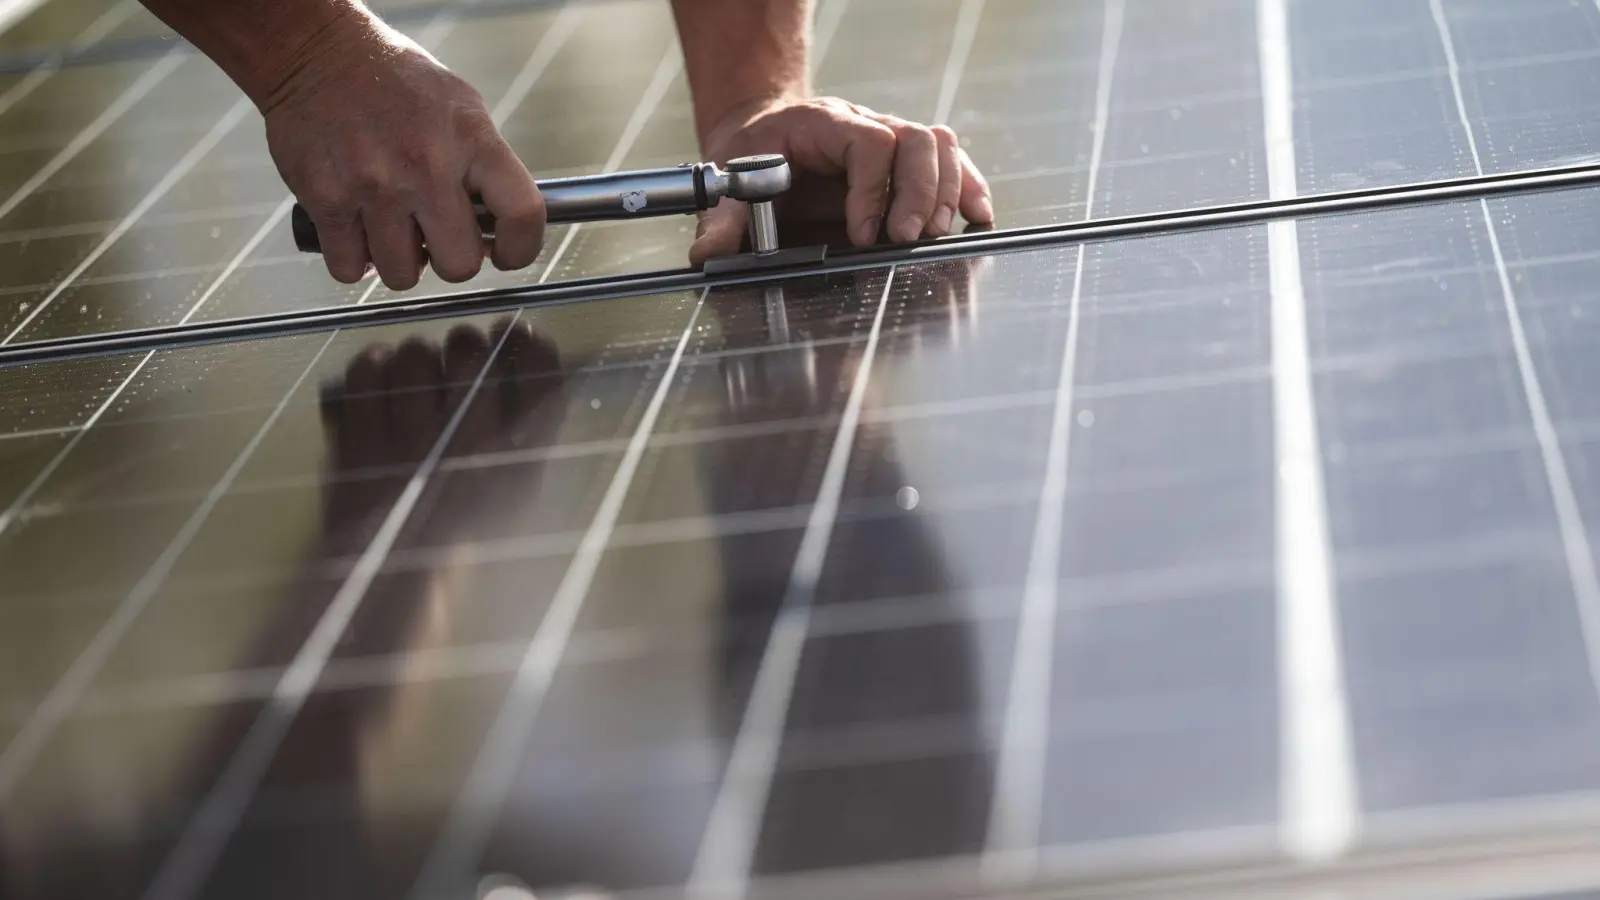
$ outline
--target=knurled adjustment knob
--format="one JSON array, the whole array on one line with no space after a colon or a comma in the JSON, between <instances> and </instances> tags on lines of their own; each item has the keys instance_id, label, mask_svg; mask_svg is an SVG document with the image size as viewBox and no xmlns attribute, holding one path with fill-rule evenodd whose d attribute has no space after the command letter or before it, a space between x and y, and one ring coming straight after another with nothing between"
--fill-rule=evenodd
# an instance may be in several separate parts
<instances>
[{"instance_id":1,"label":"knurled adjustment knob","mask_svg":"<svg viewBox=\"0 0 1600 900\"><path fill-rule=\"evenodd\" d=\"M756 171L780 167L786 164L786 158L780 154L762 154L731 159L723 167L725 171L735 173Z\"/></svg>"}]
</instances>

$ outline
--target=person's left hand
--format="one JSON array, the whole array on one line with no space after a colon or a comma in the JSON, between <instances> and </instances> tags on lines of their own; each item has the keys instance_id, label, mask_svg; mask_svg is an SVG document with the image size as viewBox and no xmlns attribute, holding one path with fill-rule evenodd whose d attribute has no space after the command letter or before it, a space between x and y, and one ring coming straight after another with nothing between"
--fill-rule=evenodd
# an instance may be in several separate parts
<instances>
[{"instance_id":1,"label":"person's left hand","mask_svg":"<svg viewBox=\"0 0 1600 900\"><path fill-rule=\"evenodd\" d=\"M882 233L899 242L950 235L957 212L971 224L992 224L992 201L987 183L948 127L922 125L831 97L802 100L767 100L731 112L706 140L708 153L715 163L753 154L776 153L786 156L794 173L793 187L773 204L781 219L807 222L844 220L852 245L874 244ZM738 252L747 227L748 208L744 203L726 199L702 215L689 259L696 267L710 257Z\"/></svg>"}]
</instances>

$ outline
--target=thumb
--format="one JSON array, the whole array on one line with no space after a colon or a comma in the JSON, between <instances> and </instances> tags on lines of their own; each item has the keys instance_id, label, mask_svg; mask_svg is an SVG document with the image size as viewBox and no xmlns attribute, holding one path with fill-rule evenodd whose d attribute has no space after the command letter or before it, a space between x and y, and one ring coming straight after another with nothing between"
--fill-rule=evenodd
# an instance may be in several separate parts
<instances>
[{"instance_id":1,"label":"thumb","mask_svg":"<svg viewBox=\"0 0 1600 900\"><path fill-rule=\"evenodd\" d=\"M748 208L744 202L728 199L699 215L696 237L689 251L690 265L698 267L710 258L739 252L748 221Z\"/></svg>"}]
</instances>

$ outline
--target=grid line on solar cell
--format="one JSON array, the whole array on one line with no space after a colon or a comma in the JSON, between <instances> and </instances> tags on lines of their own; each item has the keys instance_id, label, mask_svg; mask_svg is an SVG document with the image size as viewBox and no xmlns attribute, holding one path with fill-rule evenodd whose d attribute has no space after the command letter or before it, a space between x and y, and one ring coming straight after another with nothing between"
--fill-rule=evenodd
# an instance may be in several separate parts
<instances>
[{"instance_id":1,"label":"grid line on solar cell","mask_svg":"<svg viewBox=\"0 0 1600 900\"><path fill-rule=\"evenodd\" d=\"M1201 382L1190 381L1190 376L1174 376L1169 379L1155 378L1134 382L1130 381L1114 382L1108 385L1080 386L1079 397L1116 396L1127 391L1153 389L1163 384L1172 388L1195 387L1208 378L1213 384L1220 380L1259 379L1274 374L1272 369L1254 365L1200 377ZM1425 346L1420 344L1399 351L1396 345L1387 345L1370 353L1320 359L1310 368L1314 372L1356 370L1364 366L1376 366L1385 358L1417 357L1428 354L1463 354L1468 352L1459 343L1441 342ZM1361 555L1360 550L1340 554L1341 575L1382 570L1384 566L1401 564L1394 561L1409 559L1406 554L1423 550L1438 555L1434 562L1445 568L1462 555L1472 555L1473 546L1486 551L1498 546L1504 550L1508 544L1497 545L1485 539L1482 544L1456 544L1427 548L1412 546L1397 549L1393 560L1375 562ZM530 462L573 454L614 454L622 447L617 441L598 441L585 444L572 444L548 451L530 451L526 457L510 456L452 459L442 464L440 470L516 462ZM1407 453L1427 454L1430 446L1420 438L1402 438L1374 445L1364 444L1352 452L1365 464L1377 465L1379 459L1387 461ZM1003 408L1043 406L1046 396L1053 400L1057 393L1036 391L960 401L970 410L988 408L991 403ZM1466 445L1450 446L1438 445L1439 451L1476 447L1473 441L1486 445L1502 441L1515 442L1518 435L1510 432L1496 432L1491 435L1468 434ZM823 420L797 420L776 423L763 423L751 433L769 434L789 427L804 428L796 423L823 424ZM1518 551L1539 552L1540 543L1515 534L1499 535ZM1551 433L1565 442L1583 427L1580 423L1564 422L1559 426L1552 424ZM862 417L863 425L874 418L889 421L908 413L892 413L894 406L867 411ZM1469 269L1429 269L1427 274L1440 275L1483 271L1482 265ZM679 435L662 435L650 441L650 447L677 442ZM1356 283L1360 278L1350 279L1348 270L1344 275L1331 279L1328 284ZM1527 265L1528 260L1519 260L1508 264L1497 258L1497 264L1512 269ZM810 634L814 636L824 629L821 618L813 620ZM691 433L703 438L719 434L713 428ZM420 551L412 562L423 566L428 557L425 551ZM341 672L341 661L333 661L328 671ZM317 686L318 691L327 688L339 679L337 675L328 682ZM1085 167L1077 166L1060 172L1087 172ZM1117 162L1111 161L1102 167L1106 172L1114 169ZM497 551L511 551L510 545L488 548ZM575 644L572 662L583 655ZM849 512L841 506L840 518L848 518ZM359 678L361 670L352 668L352 678ZM620 530L611 544L622 543ZM1117 311L1106 310L1096 314L1118 315ZM790 510L788 525L797 524ZM804 509L798 524L804 524ZM105 423L97 423L96 428L106 427ZM939 407L938 403L921 405ZM732 431L722 437L735 436ZM769 524L780 517L771 517ZM1588 259L1580 254L1574 258ZM657 536L666 534L658 529ZM1530 438L1523 433L1524 442ZM1535 352L1540 345L1532 345Z\"/></svg>"},{"instance_id":2,"label":"grid line on solar cell","mask_svg":"<svg viewBox=\"0 0 1600 900\"><path fill-rule=\"evenodd\" d=\"M479 372L479 378L468 391L373 537L274 689L271 703L256 719L240 746L233 751L225 768L162 863L148 892L153 896L183 898L198 892L233 832L295 718L302 709L340 639L384 561L482 385L482 381L513 332L521 310L506 327Z\"/></svg>"},{"instance_id":3,"label":"grid line on solar cell","mask_svg":"<svg viewBox=\"0 0 1600 900\"><path fill-rule=\"evenodd\" d=\"M183 63L186 55L179 50L173 50L159 60L123 91L112 104L93 120L35 173L15 189L0 205L0 219L11 213L98 138L168 77Z\"/></svg>"},{"instance_id":4,"label":"grid line on solar cell","mask_svg":"<svg viewBox=\"0 0 1600 900\"><path fill-rule=\"evenodd\" d=\"M335 337L331 333L308 365L205 498L195 509L159 557L154 561L52 689L28 718L23 728L0 753L0 799L10 795L20 777L32 763L57 725L67 716L136 619L153 599L212 511L230 489L249 458L287 408L318 361L332 344Z\"/></svg>"},{"instance_id":5,"label":"grid line on solar cell","mask_svg":"<svg viewBox=\"0 0 1600 900\"><path fill-rule=\"evenodd\" d=\"M722 538L786 530L803 526L811 514L810 504L668 518L619 524L613 529L612 548L669 544L700 538ZM483 563L566 555L577 550L586 531L570 530L474 541L471 545L418 546L395 550L387 556L382 573L419 572L448 563ZM921 508L946 513L971 513L1005 508L1037 498L1037 483L1028 480L998 479L972 487L942 490L921 503ZM1097 479L1093 488L1084 488L1075 496L1136 496L1161 488L1204 480L1207 471L1150 470L1131 477ZM271 575L271 570L237 566L224 574L208 570L173 576L166 584L174 590L226 590ZM841 501L837 519L847 522L875 521L904 514L894 500L877 497ZM358 556L346 555L320 559L311 574L321 577L342 577L348 574ZM74 598L57 594L43 597L16 597L18 609L29 603L72 603Z\"/></svg>"},{"instance_id":6,"label":"grid line on solar cell","mask_svg":"<svg viewBox=\"0 0 1600 900\"><path fill-rule=\"evenodd\" d=\"M1074 262L1067 326L1053 406L1043 482L1032 535L1014 663L1005 708L1005 729L988 825L984 861L986 876L1002 883L1027 883L1035 877L1043 814L1042 797L1047 768L1046 735L1051 723L1050 695L1059 601L1060 542L1064 523L1073 420L1079 397L1075 392L1087 248L1080 246ZM1093 217L1097 181L1103 161L1125 12L1124 0L1105 0L1095 89L1094 138L1088 167L1083 220Z\"/></svg>"},{"instance_id":7,"label":"grid line on solar cell","mask_svg":"<svg viewBox=\"0 0 1600 900\"><path fill-rule=\"evenodd\" d=\"M1318 373L1353 371L1435 360L1446 360L1479 355L1496 350L1502 344L1420 339L1408 342L1391 342L1380 349L1363 352L1352 351L1321 356L1313 366ZM1083 387L1085 397L1102 397L1197 387L1246 380L1268 374L1265 368L1250 365L1194 375L1124 379ZM1369 276L1319 275L1319 287L1366 287L1390 284L1404 284L1417 277L1440 278L1485 272L1481 264L1420 270L1410 274L1384 274ZM736 347L696 354L694 362L760 355L785 346L818 347L861 342L859 336L822 338L803 344ZM990 409L1035 402L1030 392L970 398L955 402L971 405L973 410ZM271 408L267 405L226 407L199 413L175 413L152 418L135 416L106 427ZM1520 269L1571 262L1590 262L1591 257L1584 254L1558 254L1508 261L1508 269ZM1113 316L1155 311L1156 306L1121 302L1094 312L1096 316ZM869 419L883 419L912 414L912 407L890 406L868 412ZM63 433L78 430L79 426L60 427L0 434L0 440L32 436L38 432ZM647 367L649 363L622 361L585 367L585 372ZM1054 308L1054 300L1036 304L1020 300L1008 308L1021 312L1039 306ZM1173 307L1193 306L1197 301L1187 292L1174 301ZM1148 296L1165 296L1171 291L1155 291ZM1561 338L1545 338L1557 346ZM930 410L942 408L936 403Z\"/></svg>"},{"instance_id":8,"label":"grid line on solar cell","mask_svg":"<svg viewBox=\"0 0 1600 900\"><path fill-rule=\"evenodd\" d=\"M503 123L522 104L561 48L565 46L577 27L579 17L569 7L555 18L491 112L492 122ZM247 264L247 260L278 227L293 208L295 197L291 193L282 199L258 229L226 264L216 279L208 285L185 318L190 319L215 296L229 277ZM374 279L358 303L364 302L379 286Z\"/></svg>"},{"instance_id":9,"label":"grid line on solar cell","mask_svg":"<svg viewBox=\"0 0 1600 900\"><path fill-rule=\"evenodd\" d=\"M267 433L266 426L259 430L194 517L188 519L163 554L152 565L145 577L118 607L32 715L21 732L0 751L0 798L8 797L48 737L104 663L145 605L152 599L185 546L199 530L210 511ZM96 411L24 489L0 517L0 535L16 522L26 506L93 428L115 401L157 353L147 353ZM335 330L284 396L267 422L268 426L277 419L337 334ZM443 14L437 24L426 29L423 37L433 43L441 39L454 22L453 16Z\"/></svg>"},{"instance_id":10,"label":"grid line on solar cell","mask_svg":"<svg viewBox=\"0 0 1600 900\"><path fill-rule=\"evenodd\" d=\"M812 602L835 523L896 269L891 267L874 315L873 324L847 400L818 493L806 521L801 547L793 562L778 617L773 624L704 835L701 840L687 889L693 897L715 897L743 891L749 880L801 654L809 627Z\"/></svg>"},{"instance_id":11,"label":"grid line on solar cell","mask_svg":"<svg viewBox=\"0 0 1600 900\"><path fill-rule=\"evenodd\" d=\"M1284 823L1284 849L1294 857L1311 862L1340 857L1353 843L1359 817L1332 564L1321 440L1318 435L1297 222L1290 220L1268 223L1271 304L1278 573L1279 667L1283 770L1279 803ZM1294 80L1286 0L1262 0L1257 4L1259 52L1270 193L1275 200L1298 196L1294 125Z\"/></svg>"},{"instance_id":12,"label":"grid line on solar cell","mask_svg":"<svg viewBox=\"0 0 1600 900\"><path fill-rule=\"evenodd\" d=\"M1062 581L1062 588L1084 598L1072 613L1122 604L1183 603L1197 587L1222 588L1269 584L1272 562L1262 559L1255 565L1199 566L1127 576L1078 578ZM128 704L155 706L174 704L213 704L266 695L284 672L280 666L259 669L199 673L149 679L94 689L73 712L74 716L126 710ZM1431 546L1412 545L1397 551L1377 550L1348 554L1345 577L1354 580L1382 579L1399 574L1455 569L1466 556L1481 566L1503 561L1553 558L1548 542L1517 534L1493 534ZM520 661L527 641L493 641L426 651L418 675L405 665L410 651L335 660L329 664L330 677L318 683L317 691L343 690L358 678L376 678L378 672L406 670L406 677L453 678L474 671L468 658L473 648L481 647L498 659L478 674L512 670ZM810 636L854 634L956 620L970 613L928 603L927 596L888 596L846 605L826 605L815 610ZM686 641L704 640L697 627L621 626L577 634L563 665L582 662L600 656L647 655ZM985 617L1009 617L1013 613L1003 605L975 604L973 609ZM1013 592L1012 586L977 588L998 597ZM445 661L435 668L427 662L436 658Z\"/></svg>"},{"instance_id":13,"label":"grid line on solar cell","mask_svg":"<svg viewBox=\"0 0 1600 900\"><path fill-rule=\"evenodd\" d=\"M692 335L709 291L703 292L689 317L670 362L612 478L600 506L582 538L540 624L519 660L512 688L483 743L443 829L428 853L416 890L427 893L463 876L484 846L513 779L520 755L554 674L565 655L581 609L605 549L611 541L623 503Z\"/></svg>"},{"instance_id":14,"label":"grid line on solar cell","mask_svg":"<svg viewBox=\"0 0 1600 900\"><path fill-rule=\"evenodd\" d=\"M1565 454L1549 410L1538 372L1531 353L1515 291L1501 247L1497 225L1486 200L1478 201L1494 261L1520 377L1561 534L1561 540L1577 604L1591 679L1596 690L1600 692L1600 582L1589 541L1589 533L1576 497ZM1452 33L1440 0L1429 0L1430 8L1447 60L1455 103L1474 168L1481 175L1484 169L1464 96Z\"/></svg>"},{"instance_id":15,"label":"grid line on solar cell","mask_svg":"<svg viewBox=\"0 0 1600 900\"><path fill-rule=\"evenodd\" d=\"M838 512L870 376L896 271L891 267L833 444L777 613L762 651L729 755L688 878L686 890L693 897L737 896L746 890L752 878L792 698L807 637L812 606ZM976 0L964 0L959 9L943 70L940 90L930 122L937 125L947 124L985 7Z\"/></svg>"},{"instance_id":16,"label":"grid line on solar cell","mask_svg":"<svg viewBox=\"0 0 1600 900\"><path fill-rule=\"evenodd\" d=\"M849 604L827 605L815 609L810 638L868 633L961 620L1014 618L1014 585L970 587L971 594L993 597L993 601L958 609L941 603L939 595L886 595ZM413 668L409 651L333 659L315 689L323 693L348 689L359 679L377 679L390 672L387 684L415 678L430 680L512 671L520 664L526 640L481 642L420 651ZM285 668L269 666L256 669L177 674L102 686L89 691L73 711L76 716L128 710L128 705L216 704L270 696ZM1270 564L1263 559L1259 565L1205 566L1111 578L1069 579L1062 586L1084 598L1073 613L1126 604L1183 602L1197 585L1215 587L1262 585L1270 579ZM609 626L576 634L562 665L582 664L596 659L646 656L708 640L697 624ZM497 659L478 672L469 658L473 648L484 648Z\"/></svg>"},{"instance_id":17,"label":"grid line on solar cell","mask_svg":"<svg viewBox=\"0 0 1600 900\"><path fill-rule=\"evenodd\" d=\"M414 504L426 475L419 476L389 515L394 527L380 532L361 560L368 561L366 582L348 581L296 661L306 660L304 671L294 673L296 685L285 675L272 710L288 707L285 712L257 722L263 736L258 744L242 747L207 801L207 807L227 824L223 834L213 829L203 813L192 821L191 828L167 860L153 890L160 892L177 891L180 896L198 888L248 801L297 710L302 706L345 623L354 611L391 548L381 542L386 533L391 541L410 513L407 497ZM680 64L669 50L636 108L606 167L615 171L677 73ZM465 408L464 403L419 473L438 462ZM573 226L556 252L556 259L565 252L578 228ZM474 396L488 370L487 364L468 397ZM554 268L554 259L541 276L542 281ZM359 564L350 577L355 580L363 572ZM325 646L312 646L318 637ZM531 87L532 77L523 82Z\"/></svg>"},{"instance_id":18,"label":"grid line on solar cell","mask_svg":"<svg viewBox=\"0 0 1600 900\"><path fill-rule=\"evenodd\" d=\"M242 204L223 207L213 207L189 211L146 215L142 221L147 225L166 225L205 222L219 219L246 218L272 211L274 204ZM63 224L11 231L0 231L0 243L25 242L33 240L104 233L117 225L115 220L97 220L72 224ZM214 269L217 265L185 267L185 270L200 271ZM161 274L169 270L157 270L143 274L150 275ZM48 284L33 287L48 289ZM79 283L86 283L89 279L82 279Z\"/></svg>"},{"instance_id":19,"label":"grid line on solar cell","mask_svg":"<svg viewBox=\"0 0 1600 900\"><path fill-rule=\"evenodd\" d=\"M959 10L951 47L942 75L939 93L932 118L933 122L941 124L948 123L973 44L985 5L985 0L962 0Z\"/></svg>"},{"instance_id":20,"label":"grid line on solar cell","mask_svg":"<svg viewBox=\"0 0 1600 900\"><path fill-rule=\"evenodd\" d=\"M120 0L116 4L95 19L69 42L66 53L80 52L91 48L103 40L139 8L136 0ZM0 115L24 100L60 70L61 63L52 55L36 65L21 79L0 95Z\"/></svg>"},{"instance_id":21,"label":"grid line on solar cell","mask_svg":"<svg viewBox=\"0 0 1600 900\"><path fill-rule=\"evenodd\" d=\"M42 300L31 306L28 312L0 341L0 345L10 344L52 306L62 294L118 241L185 176L254 108L247 100L238 100L194 146L181 157L168 172L110 232L71 270L55 284ZM193 314L192 310L182 321L187 321Z\"/></svg>"},{"instance_id":22,"label":"grid line on solar cell","mask_svg":"<svg viewBox=\"0 0 1600 900\"><path fill-rule=\"evenodd\" d=\"M96 420L93 421L98 421L98 416L96 416ZM107 407L102 407L101 410L105 410L103 409ZM48 472L46 472L46 476L48 476ZM309 372L309 370L306 371Z\"/></svg>"},{"instance_id":23,"label":"grid line on solar cell","mask_svg":"<svg viewBox=\"0 0 1600 900\"><path fill-rule=\"evenodd\" d=\"M150 351L144 355L128 374L107 396L84 423L81 428L35 476L0 514L0 535L4 534L14 523L33 498L78 446L84 435L98 423L156 356L156 351ZM425 28L419 37L422 47L431 46L444 39L457 21L452 12L442 14ZM357 306L366 301L379 284L374 280L357 302ZM196 303L181 321L186 323L200 310L201 305ZM135 215L124 221L131 222Z\"/></svg>"}]
</instances>

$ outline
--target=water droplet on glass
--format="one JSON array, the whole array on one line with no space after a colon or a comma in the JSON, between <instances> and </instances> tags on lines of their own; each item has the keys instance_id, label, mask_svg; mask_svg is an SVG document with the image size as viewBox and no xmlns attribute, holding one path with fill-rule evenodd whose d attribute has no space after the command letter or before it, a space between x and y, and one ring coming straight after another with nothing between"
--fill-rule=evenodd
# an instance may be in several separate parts
<instances>
[{"instance_id":1,"label":"water droplet on glass","mask_svg":"<svg viewBox=\"0 0 1600 900\"><path fill-rule=\"evenodd\" d=\"M600 409L602 404L600 398L595 398L590 401L589 405L591 409Z\"/></svg>"},{"instance_id":2,"label":"water droplet on glass","mask_svg":"<svg viewBox=\"0 0 1600 900\"><path fill-rule=\"evenodd\" d=\"M1085 409L1080 411L1076 416L1076 420L1081 427L1088 428L1092 427L1095 422L1095 414L1090 410Z\"/></svg>"},{"instance_id":3,"label":"water droplet on glass","mask_svg":"<svg viewBox=\"0 0 1600 900\"><path fill-rule=\"evenodd\" d=\"M913 487L909 486L904 486L896 493L896 502L903 509L909 511L916 508L920 500L919 492Z\"/></svg>"}]
</instances>

